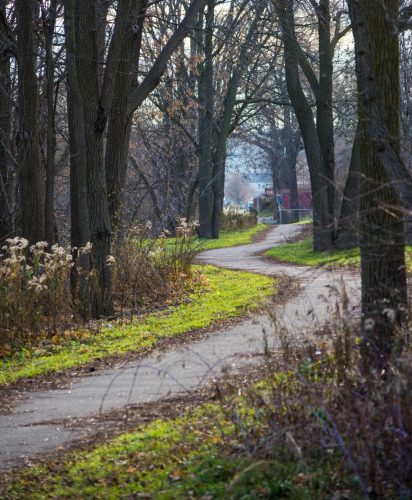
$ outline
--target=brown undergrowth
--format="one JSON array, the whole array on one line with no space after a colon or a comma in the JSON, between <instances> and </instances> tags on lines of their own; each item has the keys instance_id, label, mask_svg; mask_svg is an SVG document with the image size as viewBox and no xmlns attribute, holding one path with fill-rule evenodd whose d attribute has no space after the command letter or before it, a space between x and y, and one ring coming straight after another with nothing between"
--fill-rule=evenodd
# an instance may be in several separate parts
<instances>
[{"instance_id":1,"label":"brown undergrowth","mask_svg":"<svg viewBox=\"0 0 412 500\"><path fill-rule=\"evenodd\" d=\"M285 460L296 460L302 467L302 481L312 485L319 480L319 468L326 470L336 488L330 492L341 498L412 498L412 350L410 342L400 332L395 340L392 355L385 371L378 373L372 370L366 370L360 352L360 339L350 320L343 296L343 306L339 309L334 325L302 344L292 344L284 335L280 356L267 355L265 380L259 384L242 390L242 396L234 398L228 406L226 399L223 406L227 418L231 420L245 448L254 458L256 464L263 460L267 467L272 459L279 459L279 453L285 453Z\"/></svg>"}]
</instances>

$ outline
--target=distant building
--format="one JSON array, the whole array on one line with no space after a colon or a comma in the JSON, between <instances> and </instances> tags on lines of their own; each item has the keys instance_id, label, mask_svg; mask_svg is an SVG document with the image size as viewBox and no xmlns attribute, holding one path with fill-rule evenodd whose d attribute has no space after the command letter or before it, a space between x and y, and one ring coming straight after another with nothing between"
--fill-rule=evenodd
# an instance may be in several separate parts
<instances>
[{"instance_id":1,"label":"distant building","mask_svg":"<svg viewBox=\"0 0 412 500\"><path fill-rule=\"evenodd\" d=\"M300 187L298 190L298 195L299 209L312 209L312 193L310 187L308 188ZM291 209L290 190L282 190L281 194L282 196L282 209Z\"/></svg>"},{"instance_id":2,"label":"distant building","mask_svg":"<svg viewBox=\"0 0 412 500\"><path fill-rule=\"evenodd\" d=\"M244 178L248 181L251 186L253 190L253 195L257 196L261 194L265 194L268 190L272 188L272 193L273 191L272 177L270 172L262 171L259 172L255 171L253 172L248 172L244 174Z\"/></svg>"}]
</instances>

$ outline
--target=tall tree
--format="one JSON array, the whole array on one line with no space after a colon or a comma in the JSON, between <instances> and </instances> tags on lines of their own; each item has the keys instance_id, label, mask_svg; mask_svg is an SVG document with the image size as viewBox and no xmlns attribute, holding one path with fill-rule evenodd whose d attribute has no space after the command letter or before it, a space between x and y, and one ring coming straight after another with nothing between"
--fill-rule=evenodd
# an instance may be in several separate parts
<instances>
[{"instance_id":1,"label":"tall tree","mask_svg":"<svg viewBox=\"0 0 412 500\"><path fill-rule=\"evenodd\" d=\"M88 220L90 238L92 245L92 262L96 283L92 291L92 314L96 317L112 313L111 288L111 268L107 261L111 249L112 229L111 221L117 214L127 158L129 122L133 114L159 82L170 56L188 32L204 0L192 0L184 18L164 47L141 83L130 90L130 72L137 40L137 49L143 24L137 17L147 3L139 0L120 0L117 5L113 31L102 71L101 30L96 28L101 24L101 2L74 0L65 0L66 37L71 42L67 44L68 73L69 97L68 103L72 124L70 128L71 140L75 145L77 158L73 162L78 174L73 177L72 189L81 188L82 192L72 194L72 203L82 203L82 207L72 207L72 214L76 219L77 230L81 219ZM113 122L109 129L108 141L104 149L104 142L107 125L112 116ZM110 159L110 172L106 175L105 149ZM84 206L83 194L85 185L87 193L87 211ZM124 79L123 68L127 73ZM118 105L113 109L114 102Z\"/></svg>"},{"instance_id":2,"label":"tall tree","mask_svg":"<svg viewBox=\"0 0 412 500\"><path fill-rule=\"evenodd\" d=\"M108 185L109 211L112 220L120 221L122 192L126 175L128 156L130 128L130 124L134 114L145 100L159 84L166 70L169 59L191 30L196 20L199 11L204 3L204 0L192 0L186 9L183 17L155 59L151 63L147 72L142 80L138 83L141 40L146 10L148 2L143 0L136 4L136 0L133 0L131 13L135 13L128 20L129 29L134 32L134 39L130 40L130 35L123 38L122 58L119 64L123 64L124 69L128 68L131 80L126 83L122 77L123 73L117 68L119 77L116 81L114 90L117 106L113 109L112 118L114 122L109 124L109 132L107 148L108 154L112 153L113 162L106 161ZM135 24L131 23L133 16L137 16ZM124 98L128 89L127 102ZM132 57L125 51L131 51ZM116 124L122 124L121 128L116 126Z\"/></svg>"},{"instance_id":3,"label":"tall tree","mask_svg":"<svg viewBox=\"0 0 412 500\"><path fill-rule=\"evenodd\" d=\"M56 149L55 105L55 57L53 51L54 32L55 28L57 13L57 6L58 0L51 0L48 10L42 7L42 19L45 42L45 49L46 55L45 59L46 85L47 129L46 135L47 139L45 194L45 240L51 245L55 243L56 239L56 223L54 213L55 175L56 167L55 163Z\"/></svg>"},{"instance_id":4,"label":"tall tree","mask_svg":"<svg viewBox=\"0 0 412 500\"><path fill-rule=\"evenodd\" d=\"M6 2L0 2L0 241L11 236L13 229L13 216L14 206L13 199L14 181L15 159L12 152L12 119L13 107L11 77L10 58L15 54L15 47L11 32L6 19L6 10L5 6Z\"/></svg>"},{"instance_id":5,"label":"tall tree","mask_svg":"<svg viewBox=\"0 0 412 500\"><path fill-rule=\"evenodd\" d=\"M262 83L270 72L271 64L267 65L267 51L273 49L268 32L263 27L263 15L268 3L260 0L249 7L244 1L235 10L232 2L224 20L220 21L221 13L214 22L213 17L214 0L209 2L205 18L205 27L203 40L199 39L199 49L204 58L199 67L199 108L200 112L199 131L199 235L208 238L219 238L220 220L223 207L226 157L228 138L238 125L255 96L260 90ZM239 93L243 98L238 100Z\"/></svg>"},{"instance_id":6,"label":"tall tree","mask_svg":"<svg viewBox=\"0 0 412 500\"><path fill-rule=\"evenodd\" d=\"M76 4L75 0L64 0L64 15L66 50L68 123L69 128L70 164L70 202L71 218L70 233L72 248L78 248L85 247L87 243L91 241L87 187L86 152L84 124L82 106L82 97L80 89L76 56L78 52L78 43L76 35L76 19L75 14ZM71 283L73 294L78 294L79 303L82 307L82 312L85 317L89 310L87 294L87 282L90 271L90 256L86 253L78 254L76 249L73 254L75 266L71 275Z\"/></svg>"},{"instance_id":7,"label":"tall tree","mask_svg":"<svg viewBox=\"0 0 412 500\"><path fill-rule=\"evenodd\" d=\"M214 129L213 125L214 103L214 82L213 59L213 36L214 18L215 0L207 0L207 10L203 13L201 13L198 28L198 44L204 55L204 59L199 74L198 86L199 108L198 145L199 143L198 154L199 162L198 179L199 201L199 235L204 238L212 238L213 234L213 225L212 221L213 213L213 191L212 187L213 165L213 151Z\"/></svg>"},{"instance_id":8,"label":"tall tree","mask_svg":"<svg viewBox=\"0 0 412 500\"><path fill-rule=\"evenodd\" d=\"M290 99L296 115L304 144L309 168L312 190L313 206L314 247L316 251L332 247L332 237L333 229L329 209L328 186L328 175L312 110L301 84L299 76L299 47L296 40L293 0L274 0L274 6L279 19L285 51L285 70L286 82Z\"/></svg>"},{"instance_id":9,"label":"tall tree","mask_svg":"<svg viewBox=\"0 0 412 500\"><path fill-rule=\"evenodd\" d=\"M36 70L36 49L34 32L35 28L34 24L38 17L38 4L30 0L16 0L17 34L18 89L18 117L19 127L17 140L18 144L20 205L21 219L21 234L31 242L44 241L44 177L40 160L38 114L38 90Z\"/></svg>"},{"instance_id":10,"label":"tall tree","mask_svg":"<svg viewBox=\"0 0 412 500\"><path fill-rule=\"evenodd\" d=\"M410 210L412 197L411 179L401 161L399 153L400 135L399 37L398 21L399 0L361 1L351 0L349 4L355 42L357 76L359 97L360 150L362 179L360 209L361 223L360 227L363 329L364 334L363 351L367 367L384 368L391 350L394 332L404 322L407 291L404 249L403 206Z\"/></svg>"}]
</instances>

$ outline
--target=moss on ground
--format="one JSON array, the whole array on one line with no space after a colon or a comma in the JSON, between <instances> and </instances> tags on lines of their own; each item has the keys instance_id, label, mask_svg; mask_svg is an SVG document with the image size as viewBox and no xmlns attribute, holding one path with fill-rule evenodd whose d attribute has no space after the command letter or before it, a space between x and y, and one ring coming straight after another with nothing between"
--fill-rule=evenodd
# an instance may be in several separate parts
<instances>
[{"instance_id":1,"label":"moss on ground","mask_svg":"<svg viewBox=\"0 0 412 500\"><path fill-rule=\"evenodd\" d=\"M136 318L130 325L105 324L97 334L85 330L81 336L56 345L51 344L46 348L21 351L11 357L0 360L0 385L19 380L53 372L60 372L67 369L84 365L98 359L130 352L138 352L153 346L162 338L178 336L190 331L207 327L221 320L226 320L247 314L260 307L265 299L277 291L276 280L255 274L221 269L210 266L202 267L208 283L208 289L205 293L192 295L187 302L176 306L172 306L162 311Z\"/></svg>"}]
</instances>

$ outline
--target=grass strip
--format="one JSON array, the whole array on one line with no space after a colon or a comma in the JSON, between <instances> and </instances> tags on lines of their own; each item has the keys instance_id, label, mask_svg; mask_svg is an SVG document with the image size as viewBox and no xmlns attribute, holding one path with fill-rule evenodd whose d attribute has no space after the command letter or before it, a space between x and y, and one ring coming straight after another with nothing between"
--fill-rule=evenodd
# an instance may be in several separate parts
<instances>
[{"instance_id":1,"label":"grass strip","mask_svg":"<svg viewBox=\"0 0 412 500\"><path fill-rule=\"evenodd\" d=\"M336 250L317 252L313 251L313 238L312 236L300 241L289 243L275 247L267 251L265 255L280 261L309 266L344 267L360 267L360 252L359 248ZM412 271L412 246L407 245L405 249L406 253L406 261L408 271Z\"/></svg>"},{"instance_id":2,"label":"grass strip","mask_svg":"<svg viewBox=\"0 0 412 500\"><path fill-rule=\"evenodd\" d=\"M194 238L191 243L197 252L213 249L224 248L248 244L252 242L255 236L267 229L267 224L259 223L251 228L234 231L221 231L219 239ZM172 237L164 240L166 247L174 247L176 244L176 238Z\"/></svg>"},{"instance_id":3,"label":"grass strip","mask_svg":"<svg viewBox=\"0 0 412 500\"><path fill-rule=\"evenodd\" d=\"M47 353L42 349L24 350L13 356L0 360L0 385L53 372L60 372L70 368L85 365L95 360L115 355L120 355L130 352L138 352L153 346L162 338L177 336L198 329L207 327L220 320L225 320L247 314L260 307L264 300L276 292L276 280L251 273L225 270L211 266L203 266L202 269L210 285L206 293L191 296L189 302L138 318L128 325L106 324L98 334L86 334L79 340L72 340L66 344L49 346Z\"/></svg>"},{"instance_id":4,"label":"grass strip","mask_svg":"<svg viewBox=\"0 0 412 500\"><path fill-rule=\"evenodd\" d=\"M257 225L251 228L243 230L227 232L223 231L220 235L220 239L211 239L198 239L202 251L205 250L230 247L248 244L253 241L253 237L257 235L263 231L267 229L267 225L259 223Z\"/></svg>"},{"instance_id":5,"label":"grass strip","mask_svg":"<svg viewBox=\"0 0 412 500\"><path fill-rule=\"evenodd\" d=\"M317 252L313 251L313 237L311 236L303 240L274 247L266 252L265 255L280 261L289 262L309 266L336 266L340 267L349 266L360 266L360 256L359 249L355 248L347 250L337 250Z\"/></svg>"}]
</instances>

